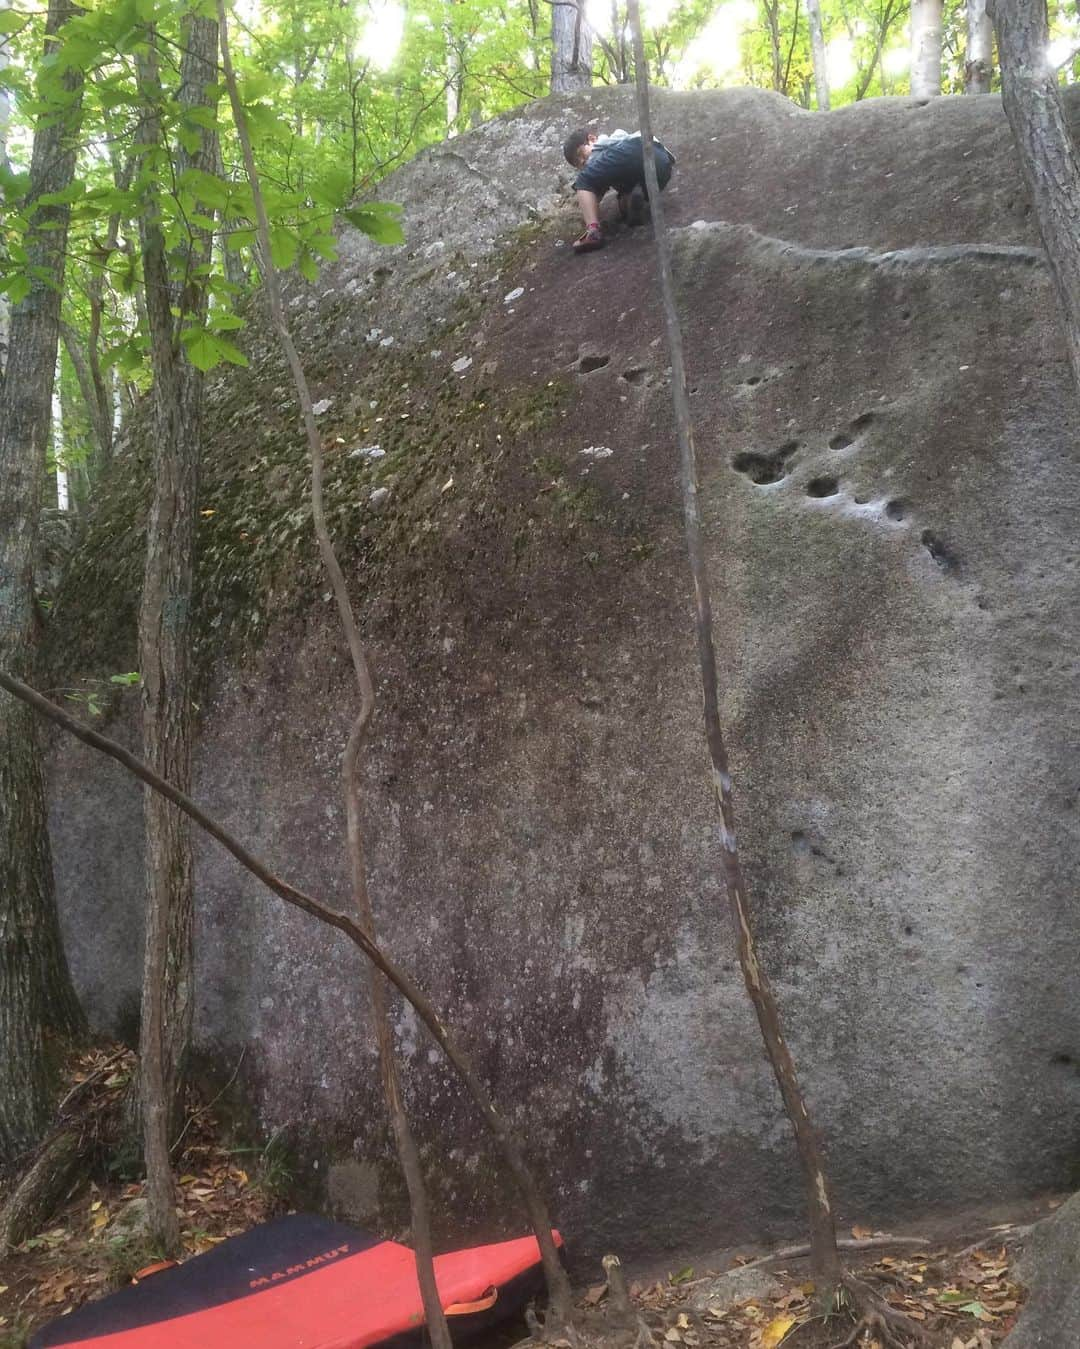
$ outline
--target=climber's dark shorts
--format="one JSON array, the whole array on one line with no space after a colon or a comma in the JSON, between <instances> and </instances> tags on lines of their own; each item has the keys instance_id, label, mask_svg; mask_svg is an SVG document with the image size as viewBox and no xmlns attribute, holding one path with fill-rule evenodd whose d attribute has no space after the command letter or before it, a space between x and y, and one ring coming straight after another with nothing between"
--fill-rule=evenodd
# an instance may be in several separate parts
<instances>
[{"instance_id":1,"label":"climber's dark shorts","mask_svg":"<svg viewBox=\"0 0 1080 1349\"><path fill-rule=\"evenodd\" d=\"M628 137L608 145L594 149L572 184L575 190L587 190L601 197L610 189L622 194L628 193L636 187L642 187L647 195L644 171L644 158L641 137ZM675 157L659 142L654 142L655 162L659 186L663 191L671 177Z\"/></svg>"}]
</instances>

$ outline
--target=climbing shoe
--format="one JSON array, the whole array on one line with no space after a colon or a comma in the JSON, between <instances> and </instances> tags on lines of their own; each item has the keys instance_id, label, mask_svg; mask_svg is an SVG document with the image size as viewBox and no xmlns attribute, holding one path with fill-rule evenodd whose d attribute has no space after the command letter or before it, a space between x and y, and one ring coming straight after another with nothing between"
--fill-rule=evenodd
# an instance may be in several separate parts
<instances>
[{"instance_id":1,"label":"climbing shoe","mask_svg":"<svg viewBox=\"0 0 1080 1349\"><path fill-rule=\"evenodd\" d=\"M643 188L639 185L634 187L629 195L626 206L625 220L629 226L634 227L643 225L645 216L645 196Z\"/></svg>"},{"instance_id":2,"label":"climbing shoe","mask_svg":"<svg viewBox=\"0 0 1080 1349\"><path fill-rule=\"evenodd\" d=\"M582 253L602 248L604 244L604 240L598 225L590 225L585 231L573 244L574 252Z\"/></svg>"}]
</instances>

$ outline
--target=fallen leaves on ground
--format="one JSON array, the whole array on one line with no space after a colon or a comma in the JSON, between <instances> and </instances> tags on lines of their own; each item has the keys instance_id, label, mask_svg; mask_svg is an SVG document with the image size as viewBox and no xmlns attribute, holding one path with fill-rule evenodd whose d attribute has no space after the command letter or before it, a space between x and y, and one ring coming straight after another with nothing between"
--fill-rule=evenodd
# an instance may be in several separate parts
<instances>
[{"instance_id":1,"label":"fallen leaves on ground","mask_svg":"<svg viewBox=\"0 0 1080 1349\"><path fill-rule=\"evenodd\" d=\"M155 1257L140 1238L138 1216L143 1203L143 1184L100 1180L83 1188L54 1220L55 1225L31 1238L0 1264L0 1345L19 1342L18 1335L126 1283ZM177 1205L186 1255L199 1254L270 1216L267 1198L224 1145L215 1119L205 1110L192 1116L178 1158ZM71 1070L71 1098L76 1089L126 1091L135 1060L128 1050L95 1050L79 1057Z\"/></svg>"},{"instance_id":2,"label":"fallen leaves on ground","mask_svg":"<svg viewBox=\"0 0 1080 1349\"><path fill-rule=\"evenodd\" d=\"M1008 1225L992 1230L985 1248L935 1248L909 1255L849 1253L848 1266L890 1306L911 1318L927 1335L932 1349L996 1349L1015 1321L1021 1299L1020 1289L1009 1278L1009 1254L1003 1243L1009 1231ZM630 1283L629 1294L649 1325L660 1330L656 1340L714 1349L797 1349L806 1341L798 1329L813 1318L814 1285L806 1280L805 1263L777 1264L768 1268L785 1286L774 1298L750 1300L720 1312L686 1313L696 1292L715 1278L720 1271L702 1271L700 1277L671 1276L667 1282ZM587 1290L582 1302L594 1308L606 1294L606 1284ZM853 1228L857 1240L882 1236L865 1228ZM875 1338L869 1333L858 1349L875 1349ZM746 1258L732 1261L732 1268L749 1263Z\"/></svg>"},{"instance_id":3,"label":"fallen leaves on ground","mask_svg":"<svg viewBox=\"0 0 1080 1349\"><path fill-rule=\"evenodd\" d=\"M798 1323L795 1317L789 1316L781 1316L773 1319L764 1328L761 1333L761 1349L778 1349L784 1339L788 1334Z\"/></svg>"}]
</instances>

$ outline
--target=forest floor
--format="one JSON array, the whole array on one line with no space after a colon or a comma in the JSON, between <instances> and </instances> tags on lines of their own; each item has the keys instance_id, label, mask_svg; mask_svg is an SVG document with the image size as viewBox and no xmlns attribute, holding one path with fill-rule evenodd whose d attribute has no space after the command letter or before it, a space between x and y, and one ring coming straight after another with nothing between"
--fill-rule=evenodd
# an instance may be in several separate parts
<instances>
[{"instance_id":1,"label":"forest floor","mask_svg":"<svg viewBox=\"0 0 1080 1349\"><path fill-rule=\"evenodd\" d=\"M936 1220L915 1230L896 1229L894 1242L857 1225L842 1237L868 1247L846 1252L848 1265L886 1301L921 1325L933 1349L993 1349L1011 1329L1024 1294L1011 1278L1010 1242L1032 1222L1046 1215L1060 1201L1050 1198L1021 1205L980 1209ZM845 1331L827 1332L812 1317L805 1258L788 1253L783 1259L757 1249L738 1248L670 1261L629 1269L631 1298L663 1349L816 1349L843 1341ZM142 1185L122 1177L84 1185L55 1216L51 1226L0 1261L0 1349L21 1349L35 1328L125 1284L155 1257L141 1238ZM284 1177L275 1174L273 1153L233 1147L209 1109L190 1116L176 1163L185 1254L193 1256L283 1210L280 1196ZM712 1297L721 1274L750 1265L772 1279L728 1307ZM608 1293L604 1284L581 1289L581 1308L587 1316L601 1313ZM488 1349L526 1336L523 1322L520 1337L503 1329ZM861 1349L873 1349L874 1339L866 1338Z\"/></svg>"}]
</instances>

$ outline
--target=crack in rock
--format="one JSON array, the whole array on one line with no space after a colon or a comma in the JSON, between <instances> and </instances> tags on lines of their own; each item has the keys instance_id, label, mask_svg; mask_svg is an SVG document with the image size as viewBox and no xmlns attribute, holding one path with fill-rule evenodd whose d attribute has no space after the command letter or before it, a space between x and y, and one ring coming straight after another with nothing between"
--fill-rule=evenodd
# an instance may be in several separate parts
<instances>
[{"instance_id":1,"label":"crack in rock","mask_svg":"<svg viewBox=\"0 0 1080 1349\"><path fill-rule=\"evenodd\" d=\"M755 252L774 258L816 265L837 266L865 266L894 270L971 262L1043 267L1047 262L1045 251L1039 247L983 242L917 246L881 252L862 246L833 249L812 247L760 233L751 226L723 221L699 221L673 232L684 238L719 234L747 242Z\"/></svg>"}]
</instances>

